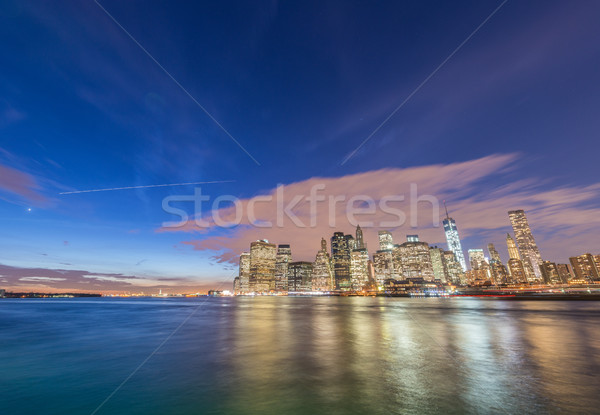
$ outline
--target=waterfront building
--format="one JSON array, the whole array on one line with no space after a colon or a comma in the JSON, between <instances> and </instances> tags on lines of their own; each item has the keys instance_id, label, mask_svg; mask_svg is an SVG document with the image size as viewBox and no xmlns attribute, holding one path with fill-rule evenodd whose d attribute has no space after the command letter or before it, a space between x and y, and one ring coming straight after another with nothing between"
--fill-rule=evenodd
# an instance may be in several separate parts
<instances>
[{"instance_id":1,"label":"waterfront building","mask_svg":"<svg viewBox=\"0 0 600 415\"><path fill-rule=\"evenodd\" d=\"M276 260L275 275L275 289L279 291L283 291L287 290L287 286L288 276L287 278L288 263L292 261L292 258L290 245L286 244L279 244L277 250Z\"/></svg>"},{"instance_id":2,"label":"waterfront building","mask_svg":"<svg viewBox=\"0 0 600 415\"><path fill-rule=\"evenodd\" d=\"M454 252L456 259L460 264L463 270L466 271L467 269L466 263L459 236L456 223L453 218L449 217L447 209L445 203L444 204L446 211L446 218L442 221L446 238L448 246L448 250Z\"/></svg>"},{"instance_id":3,"label":"waterfront building","mask_svg":"<svg viewBox=\"0 0 600 415\"><path fill-rule=\"evenodd\" d=\"M233 286L233 290L234 294L239 294L241 293L240 284L240 278L239 276L234 278Z\"/></svg>"},{"instance_id":4,"label":"waterfront building","mask_svg":"<svg viewBox=\"0 0 600 415\"><path fill-rule=\"evenodd\" d=\"M573 273L572 273L569 265L567 264L557 264L557 269L561 280L566 282L568 283L572 278L573 280Z\"/></svg>"},{"instance_id":5,"label":"waterfront building","mask_svg":"<svg viewBox=\"0 0 600 415\"><path fill-rule=\"evenodd\" d=\"M429 252L434 275L434 278L444 283L447 282L447 273L442 249L437 247L430 247Z\"/></svg>"},{"instance_id":6,"label":"waterfront building","mask_svg":"<svg viewBox=\"0 0 600 415\"><path fill-rule=\"evenodd\" d=\"M351 279L351 284L352 290L356 291L360 291L368 285L369 279L368 270L368 266L369 256L367 250L363 248L364 249L354 249L351 254L351 265L350 269Z\"/></svg>"},{"instance_id":7,"label":"waterfront building","mask_svg":"<svg viewBox=\"0 0 600 415\"><path fill-rule=\"evenodd\" d=\"M509 275L506 267L500 262L495 260L490 262L489 269L490 267L491 278L494 284L498 285L505 284L509 282Z\"/></svg>"},{"instance_id":8,"label":"waterfront building","mask_svg":"<svg viewBox=\"0 0 600 415\"><path fill-rule=\"evenodd\" d=\"M481 269L485 266L482 264L487 263L485 258L483 249L469 249L468 252L469 262L472 269Z\"/></svg>"},{"instance_id":9,"label":"waterfront building","mask_svg":"<svg viewBox=\"0 0 600 415\"><path fill-rule=\"evenodd\" d=\"M525 214L524 210L515 210L507 212L515 235L516 241L528 282L536 282L542 279L540 266L542 265L542 258L532 233Z\"/></svg>"},{"instance_id":10,"label":"waterfront building","mask_svg":"<svg viewBox=\"0 0 600 415\"><path fill-rule=\"evenodd\" d=\"M411 278L422 278L427 281L434 281L434 277L433 268L429 251L429 245L425 242L406 242L402 244L395 246L393 250L393 255L394 265L397 275L404 279Z\"/></svg>"},{"instance_id":11,"label":"waterfront building","mask_svg":"<svg viewBox=\"0 0 600 415\"><path fill-rule=\"evenodd\" d=\"M250 272L250 252L243 252L240 254L239 263L238 275L240 282L240 293L246 293L250 292L250 284L249 280Z\"/></svg>"},{"instance_id":12,"label":"waterfront building","mask_svg":"<svg viewBox=\"0 0 600 415\"><path fill-rule=\"evenodd\" d=\"M527 276L526 276L522 261L520 259L512 258L508 261L508 268L510 275L510 283L524 283L528 282Z\"/></svg>"},{"instance_id":13,"label":"waterfront building","mask_svg":"<svg viewBox=\"0 0 600 415\"><path fill-rule=\"evenodd\" d=\"M442 256L447 275L447 282L456 285L461 285L466 283L464 271L461 264L457 261L456 256L453 251L448 250L443 252Z\"/></svg>"},{"instance_id":14,"label":"waterfront building","mask_svg":"<svg viewBox=\"0 0 600 415\"><path fill-rule=\"evenodd\" d=\"M327 250L327 244L324 238L321 239L321 248L317 253L316 258L313 264L312 285L312 291L330 291L335 289L335 282L333 272L331 265L331 258Z\"/></svg>"},{"instance_id":15,"label":"waterfront building","mask_svg":"<svg viewBox=\"0 0 600 415\"><path fill-rule=\"evenodd\" d=\"M312 276L313 266L312 262L298 261L296 262L290 262L288 265L288 291L291 292L312 291Z\"/></svg>"},{"instance_id":16,"label":"waterfront building","mask_svg":"<svg viewBox=\"0 0 600 415\"><path fill-rule=\"evenodd\" d=\"M563 281L559 273L556 263L548 261L543 261L540 269L544 283L547 284L559 284L566 283L569 281Z\"/></svg>"},{"instance_id":17,"label":"waterfront building","mask_svg":"<svg viewBox=\"0 0 600 415\"><path fill-rule=\"evenodd\" d=\"M346 235L342 232L335 232L331 239L331 255L332 259L335 283L335 288L341 290L348 290L351 288L350 269L350 257L351 250L348 245L349 240L353 237L350 235Z\"/></svg>"},{"instance_id":18,"label":"waterfront building","mask_svg":"<svg viewBox=\"0 0 600 415\"><path fill-rule=\"evenodd\" d=\"M364 242L363 233L362 229L361 229L360 225L357 225L356 231L355 236L356 234L356 237L353 250L354 249L366 249L366 243Z\"/></svg>"},{"instance_id":19,"label":"waterfront building","mask_svg":"<svg viewBox=\"0 0 600 415\"><path fill-rule=\"evenodd\" d=\"M395 278L394 269L394 263L392 257L392 250L378 250L373 256L374 277L376 285L380 289L382 288L386 279Z\"/></svg>"},{"instance_id":20,"label":"waterfront building","mask_svg":"<svg viewBox=\"0 0 600 415\"><path fill-rule=\"evenodd\" d=\"M487 248L490 255L490 263L492 263L496 262L502 264L502 262L500 256L493 243L488 243L488 244Z\"/></svg>"},{"instance_id":21,"label":"waterfront building","mask_svg":"<svg viewBox=\"0 0 600 415\"><path fill-rule=\"evenodd\" d=\"M393 238L391 232L384 230L378 232L379 242L379 250L384 251L388 250L391 251L393 247Z\"/></svg>"},{"instance_id":22,"label":"waterfront building","mask_svg":"<svg viewBox=\"0 0 600 415\"><path fill-rule=\"evenodd\" d=\"M509 254L509 259L516 259L521 260L521 255L520 257L519 251L515 242L511 235L507 232L507 237L506 239L508 252Z\"/></svg>"},{"instance_id":23,"label":"waterfront building","mask_svg":"<svg viewBox=\"0 0 600 415\"><path fill-rule=\"evenodd\" d=\"M251 292L268 292L275 289L275 269L277 250L276 245L272 244L265 240L260 240L251 243L250 252L250 267L249 284Z\"/></svg>"},{"instance_id":24,"label":"waterfront building","mask_svg":"<svg viewBox=\"0 0 600 415\"><path fill-rule=\"evenodd\" d=\"M569 260L576 278L576 279L581 280L596 280L600 279L599 267L595 260L594 255L587 253L582 255L574 257L569 258Z\"/></svg>"}]
</instances>

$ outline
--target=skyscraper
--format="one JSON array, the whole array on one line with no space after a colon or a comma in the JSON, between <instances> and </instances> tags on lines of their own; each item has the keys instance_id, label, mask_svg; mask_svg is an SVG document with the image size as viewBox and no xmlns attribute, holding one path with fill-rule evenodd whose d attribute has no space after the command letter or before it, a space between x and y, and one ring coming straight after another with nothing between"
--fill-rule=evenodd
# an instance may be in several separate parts
<instances>
[{"instance_id":1,"label":"skyscraper","mask_svg":"<svg viewBox=\"0 0 600 415\"><path fill-rule=\"evenodd\" d=\"M485 261L485 258L483 249L470 249L468 250L469 262L472 269L482 269L484 265Z\"/></svg>"},{"instance_id":2,"label":"skyscraper","mask_svg":"<svg viewBox=\"0 0 600 415\"><path fill-rule=\"evenodd\" d=\"M600 271L593 255L588 253L575 257L569 258L573 271L577 279L582 280L596 280L600 279Z\"/></svg>"},{"instance_id":3,"label":"skyscraper","mask_svg":"<svg viewBox=\"0 0 600 415\"><path fill-rule=\"evenodd\" d=\"M488 243L488 251L490 255L490 263L502 263L500 256L493 243Z\"/></svg>"},{"instance_id":4,"label":"skyscraper","mask_svg":"<svg viewBox=\"0 0 600 415\"><path fill-rule=\"evenodd\" d=\"M366 245L364 241L363 234L363 232L359 225L357 225L356 232L356 237L354 247L354 249L366 249Z\"/></svg>"},{"instance_id":5,"label":"skyscraper","mask_svg":"<svg viewBox=\"0 0 600 415\"><path fill-rule=\"evenodd\" d=\"M435 279L439 280L444 283L447 282L447 275L446 268L444 263L443 254L443 249L436 247L430 247L430 256L434 275Z\"/></svg>"},{"instance_id":6,"label":"skyscraper","mask_svg":"<svg viewBox=\"0 0 600 415\"><path fill-rule=\"evenodd\" d=\"M521 258L517 247L515 242L509 233L507 233L507 237L506 239L509 256L510 259L516 259L520 260Z\"/></svg>"},{"instance_id":7,"label":"skyscraper","mask_svg":"<svg viewBox=\"0 0 600 415\"><path fill-rule=\"evenodd\" d=\"M393 254L394 263L398 274L404 278L423 278L424 280L433 281L435 277L434 276L433 268L429 251L429 245L425 242L407 242L394 247Z\"/></svg>"},{"instance_id":8,"label":"skyscraper","mask_svg":"<svg viewBox=\"0 0 600 415\"><path fill-rule=\"evenodd\" d=\"M384 280L394 278L394 265L392 257L392 250L380 250L373 254L374 277L378 288L382 289L384 285Z\"/></svg>"},{"instance_id":9,"label":"skyscraper","mask_svg":"<svg viewBox=\"0 0 600 415\"><path fill-rule=\"evenodd\" d=\"M335 289L335 282L332 269L331 268L331 259L327 250L327 244L324 238L321 239L321 248L317 253L316 258L313 264L312 285L312 291L330 291Z\"/></svg>"},{"instance_id":10,"label":"skyscraper","mask_svg":"<svg viewBox=\"0 0 600 415\"><path fill-rule=\"evenodd\" d=\"M531 231L524 210L515 210L508 213L515 235L516 241L528 281L532 282L543 279L542 278L540 266L542 265L542 258Z\"/></svg>"},{"instance_id":11,"label":"skyscraper","mask_svg":"<svg viewBox=\"0 0 600 415\"><path fill-rule=\"evenodd\" d=\"M382 251L389 250L391 251L393 247L393 238L391 232L383 230L378 232L380 250Z\"/></svg>"},{"instance_id":12,"label":"skyscraper","mask_svg":"<svg viewBox=\"0 0 600 415\"><path fill-rule=\"evenodd\" d=\"M239 280L240 290L241 293L246 293L250 292L250 285L249 281L250 269L250 252L241 252L239 260L239 274L238 274L240 281Z\"/></svg>"},{"instance_id":13,"label":"skyscraper","mask_svg":"<svg viewBox=\"0 0 600 415\"><path fill-rule=\"evenodd\" d=\"M336 289L345 290L349 290L351 287L350 272L350 254L351 250L348 245L350 237L353 245L353 239L351 235L346 235L342 232L335 232L331 239L331 247L333 268L335 280Z\"/></svg>"},{"instance_id":14,"label":"skyscraper","mask_svg":"<svg viewBox=\"0 0 600 415\"><path fill-rule=\"evenodd\" d=\"M251 243L250 254L249 285L252 292L268 292L275 289L275 269L277 249L275 244L272 244L265 240L260 240Z\"/></svg>"},{"instance_id":15,"label":"skyscraper","mask_svg":"<svg viewBox=\"0 0 600 415\"><path fill-rule=\"evenodd\" d=\"M294 292L303 291L310 291L312 288L312 277L313 265L311 262L299 261L297 262L290 262L288 265L288 291Z\"/></svg>"},{"instance_id":16,"label":"skyscraper","mask_svg":"<svg viewBox=\"0 0 600 415\"><path fill-rule=\"evenodd\" d=\"M548 261L544 261L540 267L544 283L549 284L562 284L563 282L559 273L556 263Z\"/></svg>"},{"instance_id":17,"label":"skyscraper","mask_svg":"<svg viewBox=\"0 0 600 415\"><path fill-rule=\"evenodd\" d=\"M444 201L444 206L446 210L446 218L442 221L446 238L448 246L448 250L454 252L456 259L460 264L464 271L468 270L466 264L455 220L449 216L445 203Z\"/></svg>"},{"instance_id":18,"label":"skyscraper","mask_svg":"<svg viewBox=\"0 0 600 415\"><path fill-rule=\"evenodd\" d=\"M466 282L465 278L465 274L460 263L457 260L454 252L450 251L444 251L442 255L445 267L448 277L448 282L457 285L463 284Z\"/></svg>"},{"instance_id":19,"label":"skyscraper","mask_svg":"<svg viewBox=\"0 0 600 415\"><path fill-rule=\"evenodd\" d=\"M290 245L284 244L279 244L277 250L276 260L275 277L275 286L276 290L284 291L287 290L287 279L288 263L291 262L291 250Z\"/></svg>"},{"instance_id":20,"label":"skyscraper","mask_svg":"<svg viewBox=\"0 0 600 415\"><path fill-rule=\"evenodd\" d=\"M351 253L351 265L350 270L352 290L356 291L360 291L368 285L369 279L368 270L368 266L369 256L367 250L363 248L364 249L354 249Z\"/></svg>"}]
</instances>

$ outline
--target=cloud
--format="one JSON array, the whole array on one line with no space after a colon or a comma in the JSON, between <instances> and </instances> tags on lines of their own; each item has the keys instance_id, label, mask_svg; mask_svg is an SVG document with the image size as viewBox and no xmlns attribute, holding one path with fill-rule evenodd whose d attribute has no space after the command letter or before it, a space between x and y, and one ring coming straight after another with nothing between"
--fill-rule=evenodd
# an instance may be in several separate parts
<instances>
[{"instance_id":1,"label":"cloud","mask_svg":"<svg viewBox=\"0 0 600 415\"><path fill-rule=\"evenodd\" d=\"M36 291L41 292L89 292L112 293L135 292L157 292L161 289L165 292L199 292L216 286L209 281L204 281L200 285L191 279L182 277L176 278L150 278L143 276L114 273L97 273L84 270L76 270L16 267L0 264L0 280L7 291L22 292Z\"/></svg>"},{"instance_id":2,"label":"cloud","mask_svg":"<svg viewBox=\"0 0 600 415\"><path fill-rule=\"evenodd\" d=\"M42 203L47 201L46 197L40 192L41 187L35 177L29 174L11 167L0 164L0 194L4 193L24 199L30 202Z\"/></svg>"},{"instance_id":3,"label":"cloud","mask_svg":"<svg viewBox=\"0 0 600 415\"><path fill-rule=\"evenodd\" d=\"M544 258L564 261L570 256L597 249L597 235L600 230L600 183L587 186L547 189L534 180L523 179L493 185L510 175L520 157L516 154L498 154L464 162L405 168L383 169L333 178L317 177L286 185L281 190L284 207L295 198L309 196L313 187L319 185L325 188L318 193L325 196L344 197L346 201L357 195L367 195L377 202L390 195L405 195L406 201L388 205L402 209L406 216L406 223L392 229L396 242L403 242L405 234L419 233L421 239L433 244L445 246L444 232L437 221L443 213L443 206L438 210L429 202L419 202L412 212L410 201L411 186L416 186L418 196L430 195L439 200L448 200L452 215L457 221L461 237L479 245L464 248L482 247L492 240L486 239L491 235L500 240L510 228L507 210L525 209ZM313 260L320 244L321 236L329 240L334 230L354 234L355 222L346 215L347 203L338 203L331 209L328 202L320 202L317 207L314 227L300 227L284 214L280 226L253 227L245 214L239 226L228 229L219 228L210 214L202 217L209 224L207 228L198 227L194 221L188 221L184 226L176 228L162 227L158 232L186 232L202 236L181 242L197 250L214 252L213 259L218 263L236 263L239 253L248 250L250 242L259 239L267 239L273 243L291 243L294 260ZM251 199L240 200L245 213L254 202L256 219L277 223L277 189ZM386 228L380 224L395 217L378 208L374 214L355 217L364 229L365 236L371 254L378 248L377 231ZM293 210L302 224L309 225L311 218L309 203L304 199ZM233 220L235 215L234 207L223 207L215 212L224 220ZM274 199L269 202L257 199L266 195ZM329 226L331 218L336 225Z\"/></svg>"}]
</instances>

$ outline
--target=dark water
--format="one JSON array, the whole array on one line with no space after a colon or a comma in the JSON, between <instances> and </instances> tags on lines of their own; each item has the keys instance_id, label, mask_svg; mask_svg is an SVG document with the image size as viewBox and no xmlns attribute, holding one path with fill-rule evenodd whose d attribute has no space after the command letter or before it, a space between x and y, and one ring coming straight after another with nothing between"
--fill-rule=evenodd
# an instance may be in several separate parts
<instances>
[{"instance_id":1,"label":"dark water","mask_svg":"<svg viewBox=\"0 0 600 415\"><path fill-rule=\"evenodd\" d=\"M191 318L95 413L99 414L259 414L522 413L597 413L600 409L600 303L588 302L517 302L471 299L300 298L219 298L211 299L126 299L0 300L0 414L90 414L195 310Z\"/></svg>"}]
</instances>

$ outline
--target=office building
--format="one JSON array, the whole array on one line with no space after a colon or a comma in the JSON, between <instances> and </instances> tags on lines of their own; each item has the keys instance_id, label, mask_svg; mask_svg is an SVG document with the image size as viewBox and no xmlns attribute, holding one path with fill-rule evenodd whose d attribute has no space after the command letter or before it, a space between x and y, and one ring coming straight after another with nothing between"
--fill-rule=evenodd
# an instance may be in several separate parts
<instances>
[{"instance_id":1,"label":"office building","mask_svg":"<svg viewBox=\"0 0 600 415\"><path fill-rule=\"evenodd\" d=\"M460 264L463 270L463 271L467 271L467 267L459 236L456 223L453 218L449 217L447 209L444 202L446 210L446 218L442 221L446 238L448 246L448 250L454 252L456 259Z\"/></svg>"},{"instance_id":2,"label":"office building","mask_svg":"<svg viewBox=\"0 0 600 415\"><path fill-rule=\"evenodd\" d=\"M275 289L279 291L283 291L287 290L287 283L288 279L287 275L288 263L292 261L291 254L291 250L290 245L284 244L279 244L277 250L276 260L275 277Z\"/></svg>"},{"instance_id":3,"label":"office building","mask_svg":"<svg viewBox=\"0 0 600 415\"><path fill-rule=\"evenodd\" d=\"M290 262L288 265L288 292L304 292L312 290L312 277L313 265L311 262L300 261L296 262Z\"/></svg>"},{"instance_id":4,"label":"office building","mask_svg":"<svg viewBox=\"0 0 600 415\"><path fill-rule=\"evenodd\" d=\"M529 282L534 282L542 280L541 270L542 258L532 233L525 214L523 210L508 211L509 218L512 225L521 259L527 278Z\"/></svg>"},{"instance_id":5,"label":"office building","mask_svg":"<svg viewBox=\"0 0 600 415\"><path fill-rule=\"evenodd\" d=\"M260 240L251 243L250 252L250 268L249 283L251 292L267 292L275 290L275 268L277 252L276 244L272 244L265 240Z\"/></svg>"},{"instance_id":6,"label":"office building","mask_svg":"<svg viewBox=\"0 0 600 415\"><path fill-rule=\"evenodd\" d=\"M393 247L393 238L391 232L383 230L378 232L379 242L379 250L384 251L388 250L391 251Z\"/></svg>"}]
</instances>

